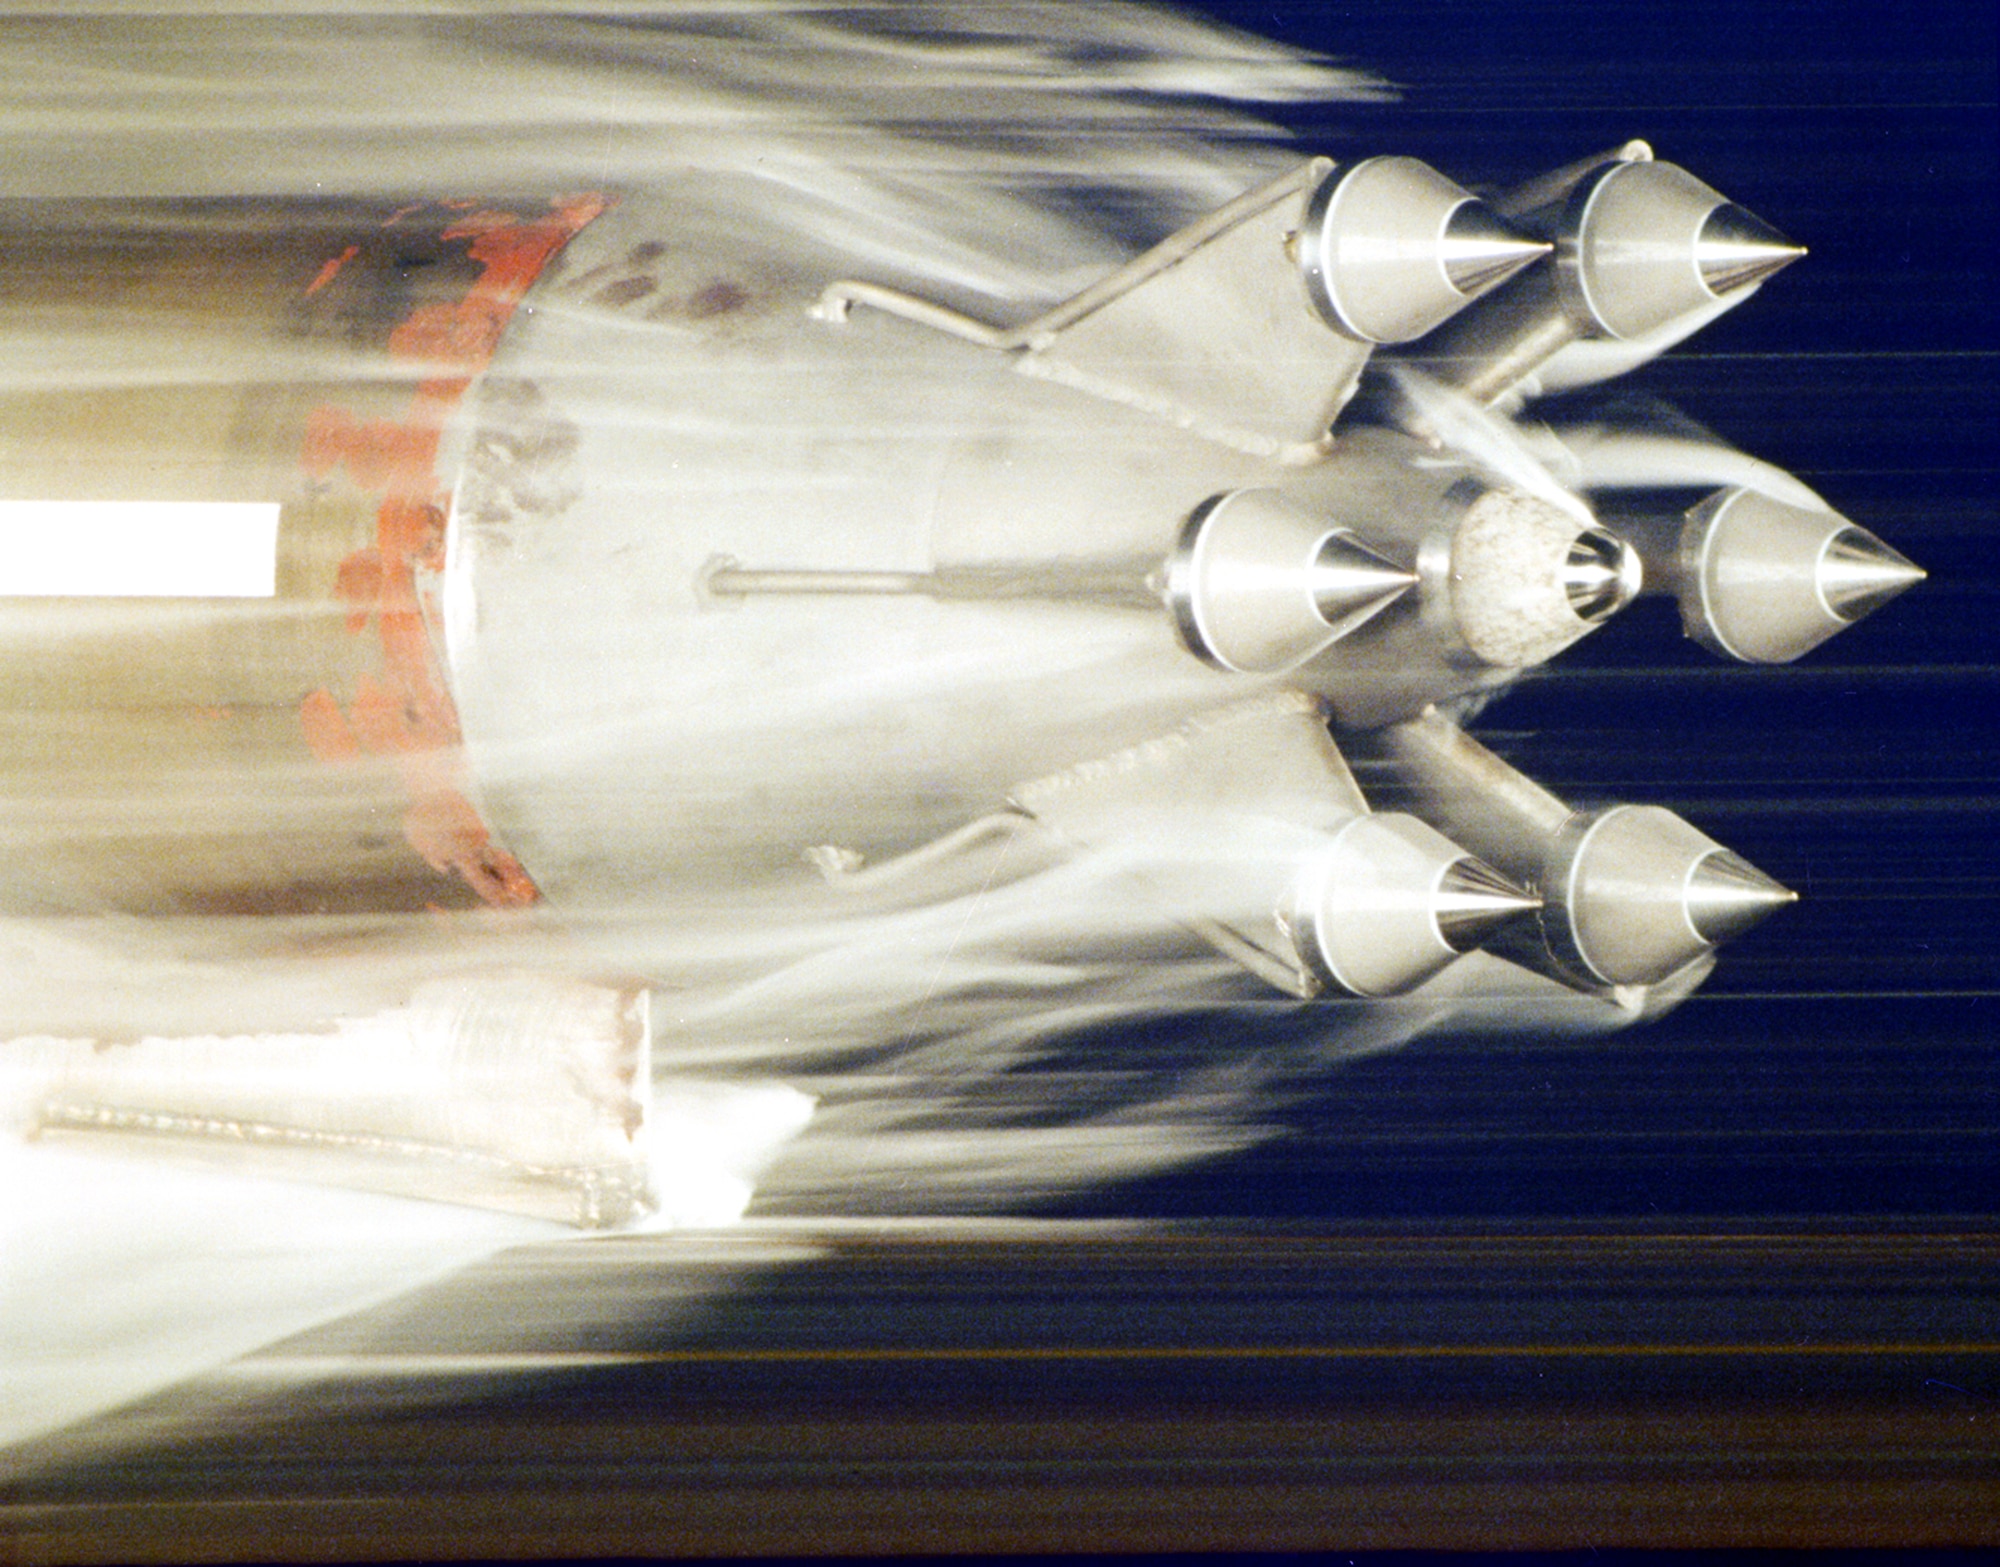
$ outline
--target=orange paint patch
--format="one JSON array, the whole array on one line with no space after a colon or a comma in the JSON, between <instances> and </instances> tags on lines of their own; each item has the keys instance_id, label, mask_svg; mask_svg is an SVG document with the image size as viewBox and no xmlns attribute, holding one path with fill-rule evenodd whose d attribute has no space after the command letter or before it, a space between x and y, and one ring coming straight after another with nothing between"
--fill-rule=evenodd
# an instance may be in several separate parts
<instances>
[{"instance_id":1,"label":"orange paint patch","mask_svg":"<svg viewBox=\"0 0 2000 1567\"><path fill-rule=\"evenodd\" d=\"M517 305L558 249L610 204L601 196L558 198L548 214L529 218L464 202L438 204L460 216L443 231L443 240L471 239L467 255L481 270L460 300L423 305L393 330L388 344L391 356L427 371L402 419L358 422L346 410L324 406L309 415L301 461L307 474L323 480L342 467L359 488L380 494L375 545L352 553L339 568L334 592L349 606L347 628L361 635L372 618L383 656L380 678L362 677L344 714L330 692L316 690L302 705L301 719L314 754L333 762L366 753L393 758L411 798L403 829L412 848L437 871L458 876L490 906L517 907L536 902L539 894L519 861L495 844L463 790L457 755L462 736L429 637L419 579L443 569L446 497L434 471L441 432L473 380L487 365ZM330 280L338 267L331 263L309 293ZM388 220L393 224L421 209L408 207Z\"/></svg>"},{"instance_id":2,"label":"orange paint patch","mask_svg":"<svg viewBox=\"0 0 2000 1567\"><path fill-rule=\"evenodd\" d=\"M350 554L338 566L334 592L337 597L350 606L345 621L345 629L351 634L360 634L366 630L368 619L383 596L382 563L379 553L371 548Z\"/></svg>"},{"instance_id":3,"label":"orange paint patch","mask_svg":"<svg viewBox=\"0 0 2000 1567\"><path fill-rule=\"evenodd\" d=\"M330 763L356 760L363 753L333 694L322 687L310 693L301 705L300 720L308 747L319 760Z\"/></svg>"},{"instance_id":4,"label":"orange paint patch","mask_svg":"<svg viewBox=\"0 0 2000 1567\"><path fill-rule=\"evenodd\" d=\"M313 281L306 289L307 296L315 295L333 281L345 264L357 257L360 252L358 245L350 245L338 256L327 261Z\"/></svg>"},{"instance_id":5,"label":"orange paint patch","mask_svg":"<svg viewBox=\"0 0 2000 1567\"><path fill-rule=\"evenodd\" d=\"M520 907L536 902L540 894L516 858L491 843L489 834L472 805L454 789L436 789L415 802L404 818L405 836L411 847L439 872L458 874L489 906Z\"/></svg>"},{"instance_id":6,"label":"orange paint patch","mask_svg":"<svg viewBox=\"0 0 2000 1567\"><path fill-rule=\"evenodd\" d=\"M309 413L301 462L308 475L322 480L339 468L344 467L357 487L366 490L394 489L411 484L435 483L432 473L438 436L437 428L377 419L361 425L342 409L321 406Z\"/></svg>"}]
</instances>

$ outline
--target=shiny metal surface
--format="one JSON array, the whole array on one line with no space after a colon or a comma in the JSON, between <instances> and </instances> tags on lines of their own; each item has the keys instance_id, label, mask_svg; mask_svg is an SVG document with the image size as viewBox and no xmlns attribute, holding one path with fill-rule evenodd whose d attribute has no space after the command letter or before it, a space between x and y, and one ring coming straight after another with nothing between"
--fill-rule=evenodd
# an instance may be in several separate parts
<instances>
[{"instance_id":1,"label":"shiny metal surface","mask_svg":"<svg viewBox=\"0 0 2000 1567\"><path fill-rule=\"evenodd\" d=\"M1512 230L1484 203L1469 200L1454 208L1446 222L1442 252L1445 275L1455 289L1469 298L1479 297L1547 252L1550 242L1535 241Z\"/></svg>"},{"instance_id":2,"label":"shiny metal surface","mask_svg":"<svg viewBox=\"0 0 2000 1567\"><path fill-rule=\"evenodd\" d=\"M1747 662L1777 663L1795 660L1925 579L1924 571L1845 517L1822 507L1801 507L1740 486L1716 493L1690 511L1679 536L1678 593L1686 633L1715 652Z\"/></svg>"},{"instance_id":3,"label":"shiny metal surface","mask_svg":"<svg viewBox=\"0 0 2000 1567\"><path fill-rule=\"evenodd\" d=\"M1643 338L1770 274L1805 253L1751 214L1745 213L1679 165L1651 159L1610 163L1578 185L1560 222L1555 270L1559 293L1585 333L1623 339Z\"/></svg>"},{"instance_id":4,"label":"shiny metal surface","mask_svg":"<svg viewBox=\"0 0 2000 1567\"><path fill-rule=\"evenodd\" d=\"M1569 806L1479 743L1435 710L1412 720L1388 726L1368 738L1363 756L1381 755L1392 766L1381 770L1396 799L1410 799L1424 819L1445 823L1444 830L1478 846L1478 852L1499 867L1521 877L1539 873L1539 852L1529 847L1557 833L1572 814Z\"/></svg>"},{"instance_id":5,"label":"shiny metal surface","mask_svg":"<svg viewBox=\"0 0 2000 1567\"><path fill-rule=\"evenodd\" d=\"M1714 209L1703 222L1695 246L1695 256L1704 286L1717 297L1761 281L1806 255L1805 247L1794 244L1770 224L1731 202Z\"/></svg>"},{"instance_id":6,"label":"shiny metal surface","mask_svg":"<svg viewBox=\"0 0 2000 1567\"><path fill-rule=\"evenodd\" d=\"M1769 915L1796 901L1799 896L1732 852L1720 849L1702 858L1690 873L1685 896L1688 922L1704 941L1715 945L1743 934Z\"/></svg>"},{"instance_id":7,"label":"shiny metal surface","mask_svg":"<svg viewBox=\"0 0 2000 1567\"><path fill-rule=\"evenodd\" d=\"M1928 573L1863 528L1848 527L1828 541L1815 570L1816 586L1827 607L1850 623L1861 620L1923 580Z\"/></svg>"},{"instance_id":8,"label":"shiny metal surface","mask_svg":"<svg viewBox=\"0 0 2000 1567\"><path fill-rule=\"evenodd\" d=\"M1734 935L1791 901L1794 895L1747 864L1732 878L1727 862L1710 869L1720 847L1675 813L1659 807L1624 805L1578 814L1558 833L1549 848L1542 881L1548 900L1543 926L1554 955L1582 978L1613 986L1657 984L1704 957L1715 941L1711 929Z\"/></svg>"},{"instance_id":9,"label":"shiny metal surface","mask_svg":"<svg viewBox=\"0 0 2000 1567\"><path fill-rule=\"evenodd\" d=\"M1250 674L1287 674L1386 608L1417 583L1417 576L1369 547L1349 531L1271 491L1238 491L1208 500L1194 510L1161 570L1163 598L1189 651L1221 669Z\"/></svg>"},{"instance_id":10,"label":"shiny metal surface","mask_svg":"<svg viewBox=\"0 0 2000 1567\"><path fill-rule=\"evenodd\" d=\"M1514 915L1534 910L1540 903L1413 816L1389 813L1359 817L1340 829L1308 865L1298 883L1287 921L1303 962L1325 984L1358 998L1391 996L1406 992L1438 974L1458 955Z\"/></svg>"},{"instance_id":11,"label":"shiny metal surface","mask_svg":"<svg viewBox=\"0 0 2000 1567\"><path fill-rule=\"evenodd\" d=\"M1484 1007L1471 992L1363 1009L1187 1005L1165 967L1149 991L1102 983L1138 949L1082 920L1036 937L1072 880L952 905L948 932L886 920L831 958L875 1004L867 1021L782 984L718 1023L676 1003L677 1045L709 1064L803 1066L800 1026L921 1093L885 1110L833 1076L819 1135L761 1187L766 1213L1038 1202L1119 1214L1256 1215L1220 1244L1066 1267L1053 1243L911 1247L870 1267L796 1234L755 1258L640 1238L473 1273L462 1314L445 1291L403 1300L354 1338L325 1325L5 1464L0 1533L16 1555L76 1559L795 1550L1715 1545L1988 1545L2000 1536L1991 1487L1992 921L1990 579L1993 159L1990 19L1964 8L1678 7L1670 19L1533 1L1485 13L1289 11L1280 19L1321 54L1377 63L1407 105L1287 105L1305 146L1417 146L1470 179L1520 180L1634 132L1812 239L1814 262L1686 347L1572 342L1532 376L1553 390L1651 360L1636 387L1779 463L1933 568L1926 594L1783 671L1709 663L1644 602L1470 720L1516 780L1506 812L1633 798L1681 810L1809 896L1741 942L1704 990L1646 1031L1592 1035L1541 991ZM324 19L288 21L284 47L217 47L235 35L189 11L124 17L82 49L52 23L5 57L41 101L0 121L11 188L34 194L139 176L187 191L357 177L326 127L370 123L370 91L427 109L368 141L362 178L400 193L418 176L466 190L494 163L587 141L593 176L741 155L742 122L648 113L652 83L743 59L714 39L670 58L622 17L543 95L562 20L545 11L526 51L497 14L457 53L450 19L339 18L337 91L294 90ZM978 51L954 34L952 75L930 85L868 44L791 185L888 252L912 205L847 209L827 173L876 152L851 115L889 106L903 145L943 125L949 148L903 188L945 184L950 305L1025 316L1118 263L1111 246L1080 264L1034 220L1008 223L1004 257L980 250L995 97L965 83ZM1008 132L1045 162L1032 188L1108 190L1123 222L1164 184L1183 204L1133 245L1220 200L1209 135L1146 140L1184 101L1079 94L1079 79L1225 83L1261 46L1175 31L1183 64L1077 42L1082 7L1044 10L1027 77L1059 81L1060 116ZM227 963L241 932L189 921L175 967L123 925L7 926L15 1016L55 997L107 1028L130 1016L103 964L174 1016L305 1005L358 939L353 923L297 919L253 984ZM82 1318L195 1272L193 1326L244 1329L256 1296L354 1266L356 1252L264 1191L261 1250L203 1250L205 1209L148 1207L152 1187L99 1185L79 1213L156 1215L163 1247L129 1244L46 1298ZM851 911L936 874L970 893L1034 835L937 811L943 834L879 860L821 841L806 879ZM1333 652L1364 680L1358 720L1489 693L1401 603ZM1071 1006L1062 1034L1023 1038L984 991L936 987L954 951ZM1355 500L1362 535L1392 553L1438 526L1423 487ZM1070 526L996 461L984 499L1055 554ZM411 973L461 957L458 926L420 915L395 927ZM1006 563L971 505L954 511L944 562ZM1600 465L1684 473L1633 454L1662 428L1631 415ZM1424 1008L1451 1009L1461 1026L1372 1059ZM1742 483L1743 455L1670 429L1683 451L1731 468L1697 486ZM50 103L105 105L104 125L49 135ZM455 1221L425 1249L442 1272L476 1240ZM1248 1117L1292 1135L1254 1150L1228 1138ZM150 96L115 98L125 45ZM161 112L220 72L200 114ZM872 569L788 552L749 564ZM643 1325L627 1334L591 1314L617 1300ZM1383 772L1364 754L1355 771L1384 806ZM728 23L763 41L767 7ZM1153 494L1138 462L1113 486Z\"/></svg>"},{"instance_id":12,"label":"shiny metal surface","mask_svg":"<svg viewBox=\"0 0 2000 1567\"><path fill-rule=\"evenodd\" d=\"M1426 343L1422 362L1429 371L1482 405L1501 404L1529 384L1537 371L1580 337L1580 326L1558 292L1553 272L1544 267L1533 268L1516 286L1481 309L1469 311Z\"/></svg>"},{"instance_id":13,"label":"shiny metal surface","mask_svg":"<svg viewBox=\"0 0 2000 1567\"><path fill-rule=\"evenodd\" d=\"M1378 808L1407 808L1541 897L1541 948L1503 940L1499 949L1530 966L1546 966L1585 986L1664 986L1705 958L1711 948L1793 901L1796 896L1672 812L1657 806L1625 804L1575 812L1434 711L1415 720L1390 727L1360 745Z\"/></svg>"},{"instance_id":14,"label":"shiny metal surface","mask_svg":"<svg viewBox=\"0 0 2000 1567\"><path fill-rule=\"evenodd\" d=\"M1399 567L1369 548L1351 533L1335 532L1324 540L1313 558L1311 598L1316 611L1327 624L1343 632L1352 629L1419 581L1415 573Z\"/></svg>"},{"instance_id":15,"label":"shiny metal surface","mask_svg":"<svg viewBox=\"0 0 2000 1567\"><path fill-rule=\"evenodd\" d=\"M1449 866L1438 884L1435 900L1435 917L1440 935L1459 952L1471 951L1511 920L1540 908L1542 899L1511 884L1493 868L1467 856Z\"/></svg>"},{"instance_id":16,"label":"shiny metal surface","mask_svg":"<svg viewBox=\"0 0 2000 1567\"><path fill-rule=\"evenodd\" d=\"M1572 609L1585 621L1600 621L1626 606L1641 591L1642 567L1639 555L1629 545L1600 529L1577 536L1568 549L1561 574L1564 591Z\"/></svg>"},{"instance_id":17,"label":"shiny metal surface","mask_svg":"<svg viewBox=\"0 0 2000 1567\"><path fill-rule=\"evenodd\" d=\"M1401 343L1420 338L1549 251L1549 242L1517 233L1457 184L1415 158L1386 156L1365 159L1329 176L1312 195L1299 236L1299 260L1313 304L1330 326L1365 343Z\"/></svg>"}]
</instances>

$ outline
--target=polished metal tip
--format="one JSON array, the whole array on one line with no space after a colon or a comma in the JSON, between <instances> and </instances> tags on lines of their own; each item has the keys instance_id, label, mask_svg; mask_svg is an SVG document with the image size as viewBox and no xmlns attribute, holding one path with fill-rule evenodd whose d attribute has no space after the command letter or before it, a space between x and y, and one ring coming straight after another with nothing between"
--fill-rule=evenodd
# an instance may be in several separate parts
<instances>
[{"instance_id":1,"label":"polished metal tip","mask_svg":"<svg viewBox=\"0 0 2000 1567\"><path fill-rule=\"evenodd\" d=\"M1743 933L1780 908L1797 901L1798 894L1786 888L1731 851L1718 849L1703 857L1689 874L1684 894L1688 922L1702 939L1713 946Z\"/></svg>"},{"instance_id":2,"label":"polished metal tip","mask_svg":"<svg viewBox=\"0 0 2000 1567\"><path fill-rule=\"evenodd\" d=\"M1553 249L1552 244L1516 232L1482 202L1468 201L1461 203L1449 216L1439 246L1439 257L1449 284L1469 300L1483 295Z\"/></svg>"},{"instance_id":3,"label":"polished metal tip","mask_svg":"<svg viewBox=\"0 0 2000 1567\"><path fill-rule=\"evenodd\" d=\"M1512 919L1539 910L1543 900L1513 884L1479 859L1465 855L1447 867L1437 884L1432 901L1438 932L1447 945L1457 952L1468 952Z\"/></svg>"},{"instance_id":4,"label":"polished metal tip","mask_svg":"<svg viewBox=\"0 0 2000 1567\"><path fill-rule=\"evenodd\" d=\"M1335 532L1320 543L1310 567L1310 594L1314 609L1327 626L1344 634L1370 618L1418 583L1418 576L1367 547L1348 532Z\"/></svg>"},{"instance_id":5,"label":"polished metal tip","mask_svg":"<svg viewBox=\"0 0 2000 1567\"><path fill-rule=\"evenodd\" d=\"M1618 538L1595 527L1578 534L1569 547L1560 576L1570 609L1586 623L1596 625L1621 609L1637 595L1642 583L1642 565L1638 553Z\"/></svg>"},{"instance_id":6,"label":"polished metal tip","mask_svg":"<svg viewBox=\"0 0 2000 1567\"><path fill-rule=\"evenodd\" d=\"M1849 623L1857 622L1927 577L1927 573L1864 528L1849 526L1830 539L1817 564L1816 581L1819 595L1829 611Z\"/></svg>"},{"instance_id":7,"label":"polished metal tip","mask_svg":"<svg viewBox=\"0 0 2000 1567\"><path fill-rule=\"evenodd\" d=\"M1731 203L1714 208L1702 225L1695 248L1696 263L1705 288L1719 297L1764 279L1806 254L1805 248L1790 241L1781 232L1748 211Z\"/></svg>"}]
</instances>

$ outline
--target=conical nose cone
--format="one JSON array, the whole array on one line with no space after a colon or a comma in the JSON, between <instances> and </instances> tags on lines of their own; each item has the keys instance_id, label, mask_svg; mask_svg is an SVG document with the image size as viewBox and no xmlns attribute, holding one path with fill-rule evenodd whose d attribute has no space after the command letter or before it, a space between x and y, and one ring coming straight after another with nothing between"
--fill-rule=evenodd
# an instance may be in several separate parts
<instances>
[{"instance_id":1,"label":"conical nose cone","mask_svg":"<svg viewBox=\"0 0 2000 1567\"><path fill-rule=\"evenodd\" d=\"M1433 908L1439 932L1446 944L1459 952L1470 951L1510 920L1541 908L1541 899L1517 887L1480 860L1466 855L1451 864L1443 874L1433 894Z\"/></svg>"},{"instance_id":2,"label":"conical nose cone","mask_svg":"<svg viewBox=\"0 0 2000 1567\"><path fill-rule=\"evenodd\" d=\"M1695 258L1703 284L1717 297L1768 277L1805 254L1805 248L1790 241L1781 232L1741 207L1727 203L1715 209L1704 222L1695 246Z\"/></svg>"},{"instance_id":3,"label":"conical nose cone","mask_svg":"<svg viewBox=\"0 0 2000 1567\"><path fill-rule=\"evenodd\" d=\"M1375 615L1417 583L1417 575L1373 551L1349 533L1332 533L1320 546L1312 562L1310 591L1314 608L1323 621L1343 634Z\"/></svg>"},{"instance_id":4,"label":"conical nose cone","mask_svg":"<svg viewBox=\"0 0 2000 1567\"><path fill-rule=\"evenodd\" d=\"M1486 293L1552 249L1552 244L1517 233L1480 201L1467 201L1458 206L1448 218L1438 251L1447 278L1454 289L1469 300Z\"/></svg>"},{"instance_id":5,"label":"conical nose cone","mask_svg":"<svg viewBox=\"0 0 2000 1567\"><path fill-rule=\"evenodd\" d=\"M1579 618L1593 625L1609 617L1630 602L1640 589L1642 568L1639 556L1625 543L1605 531L1593 528L1578 535L1569 547L1560 578L1569 605Z\"/></svg>"},{"instance_id":6,"label":"conical nose cone","mask_svg":"<svg viewBox=\"0 0 2000 1567\"><path fill-rule=\"evenodd\" d=\"M1831 540L1818 563L1816 580L1819 593L1830 612L1851 623L1862 619L1926 577L1927 573L1865 529L1849 526Z\"/></svg>"},{"instance_id":7,"label":"conical nose cone","mask_svg":"<svg viewBox=\"0 0 2000 1567\"><path fill-rule=\"evenodd\" d=\"M1690 875L1684 891L1688 921L1705 942L1715 945L1744 933L1776 910L1796 901L1797 895L1728 850L1717 850L1702 858Z\"/></svg>"}]
</instances>

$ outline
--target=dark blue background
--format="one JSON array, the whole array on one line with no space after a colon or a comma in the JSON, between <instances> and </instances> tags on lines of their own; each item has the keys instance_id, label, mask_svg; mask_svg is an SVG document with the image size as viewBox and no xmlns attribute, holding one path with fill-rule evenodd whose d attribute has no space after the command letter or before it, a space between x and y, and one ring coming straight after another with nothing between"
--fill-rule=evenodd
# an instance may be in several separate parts
<instances>
[{"instance_id":1,"label":"dark blue background","mask_svg":"<svg viewBox=\"0 0 2000 1567\"><path fill-rule=\"evenodd\" d=\"M2000 1072L1995 1063L2000 687L1993 654L2000 435L1996 309L1996 46L1993 8L1958 4L1515 4L1207 6L1221 19L1371 68L1403 89L1396 105L1302 107L1284 118L1309 147L1343 157L1386 151L1418 154L1465 182L1503 184L1638 136L1809 246L1810 256L1684 348L1614 386L1664 397L1741 447L1786 467L1930 570L1930 582L1795 665L1763 670L1721 663L1681 639L1669 604L1644 602L1486 713L1480 733L1551 787L1581 804L1620 798L1673 806L1805 895L1800 905L1733 946L1701 994L1663 1022L1596 1041L1432 1039L1302 1084L1288 1138L1226 1163L1070 1204L1064 1211L1397 1220L1992 1215L2000 1188ZM1246 1046L1273 1024L1194 1022L1096 1044L1134 1057Z\"/></svg>"}]
</instances>

